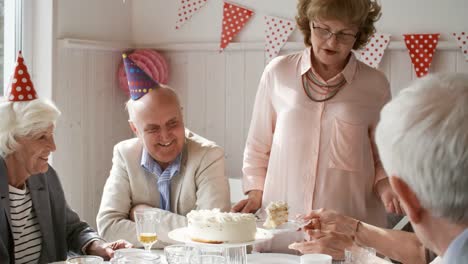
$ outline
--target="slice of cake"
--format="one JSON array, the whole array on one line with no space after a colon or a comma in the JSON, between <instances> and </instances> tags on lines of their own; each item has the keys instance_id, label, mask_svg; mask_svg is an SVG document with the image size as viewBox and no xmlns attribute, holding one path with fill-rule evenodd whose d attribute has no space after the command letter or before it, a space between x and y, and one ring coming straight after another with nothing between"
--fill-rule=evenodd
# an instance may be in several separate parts
<instances>
[{"instance_id":1,"label":"slice of cake","mask_svg":"<svg viewBox=\"0 0 468 264\"><path fill-rule=\"evenodd\" d=\"M287 203L282 201L277 201L279 202L271 202L267 207L265 210L267 214L267 218L263 226L270 229L273 229L282 224L287 222L288 220L288 207Z\"/></svg>"},{"instance_id":2,"label":"slice of cake","mask_svg":"<svg viewBox=\"0 0 468 264\"><path fill-rule=\"evenodd\" d=\"M188 234L191 240L198 242L218 244L223 243L241 243L255 240L256 228L256 219L253 214L237 213L228 213L222 212L218 209L211 210L193 210L187 214L188 224Z\"/></svg>"}]
</instances>

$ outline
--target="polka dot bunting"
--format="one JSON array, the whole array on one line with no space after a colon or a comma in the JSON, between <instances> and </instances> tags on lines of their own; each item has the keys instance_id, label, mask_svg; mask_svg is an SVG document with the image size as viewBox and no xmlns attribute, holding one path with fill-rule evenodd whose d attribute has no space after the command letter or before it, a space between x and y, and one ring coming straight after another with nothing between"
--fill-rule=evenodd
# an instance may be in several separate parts
<instances>
[{"instance_id":1,"label":"polka dot bunting","mask_svg":"<svg viewBox=\"0 0 468 264\"><path fill-rule=\"evenodd\" d=\"M177 19L175 29L179 29L197 12L207 3L207 0L180 0L180 2L178 10Z\"/></svg>"},{"instance_id":2,"label":"polka dot bunting","mask_svg":"<svg viewBox=\"0 0 468 264\"><path fill-rule=\"evenodd\" d=\"M390 40L390 34L380 33L375 33L371 38L369 42L363 49L358 51L359 60L371 67L377 68L383 56L385 51L389 44Z\"/></svg>"},{"instance_id":3,"label":"polka dot bunting","mask_svg":"<svg viewBox=\"0 0 468 264\"><path fill-rule=\"evenodd\" d=\"M440 34L405 34L404 39L405 43L410 55L411 60L413 64L417 77L423 77L428 73L430 65L432 61L433 55L437 46Z\"/></svg>"},{"instance_id":4,"label":"polka dot bunting","mask_svg":"<svg viewBox=\"0 0 468 264\"><path fill-rule=\"evenodd\" d=\"M241 30L245 25L247 21L251 18L254 12L248 9L232 4L224 2L223 12L222 31L221 37L220 46L221 51L227 47L227 46L232 40Z\"/></svg>"},{"instance_id":5,"label":"polka dot bunting","mask_svg":"<svg viewBox=\"0 0 468 264\"><path fill-rule=\"evenodd\" d=\"M455 33L455 32L451 34L456 40L458 45L465 57L465 60L468 61L468 32L459 32Z\"/></svg>"},{"instance_id":6,"label":"polka dot bunting","mask_svg":"<svg viewBox=\"0 0 468 264\"><path fill-rule=\"evenodd\" d=\"M20 50L17 58L17 62L14 73L12 77L10 85L10 89L8 97L9 101L29 101L37 99L37 94L35 90L26 66L24 63L24 59Z\"/></svg>"},{"instance_id":7,"label":"polka dot bunting","mask_svg":"<svg viewBox=\"0 0 468 264\"><path fill-rule=\"evenodd\" d=\"M276 57L284 45L287 41L289 37L294 30L296 26L294 21L282 18L270 16L264 16L265 36L265 54L267 62Z\"/></svg>"}]
</instances>

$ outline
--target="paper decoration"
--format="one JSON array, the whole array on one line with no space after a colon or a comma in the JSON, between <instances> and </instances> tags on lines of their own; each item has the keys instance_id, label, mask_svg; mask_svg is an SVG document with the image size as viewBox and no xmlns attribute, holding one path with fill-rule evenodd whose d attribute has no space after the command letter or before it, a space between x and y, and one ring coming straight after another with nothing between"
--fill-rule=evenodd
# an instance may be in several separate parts
<instances>
[{"instance_id":1,"label":"paper decoration","mask_svg":"<svg viewBox=\"0 0 468 264\"><path fill-rule=\"evenodd\" d=\"M17 63L13 75L11 79L9 95L8 96L8 100L14 102L25 101L29 101L37 99L37 94L35 90L26 66L24 63L24 59L20 50L17 57Z\"/></svg>"},{"instance_id":2,"label":"paper decoration","mask_svg":"<svg viewBox=\"0 0 468 264\"><path fill-rule=\"evenodd\" d=\"M281 49L287 41L289 37L294 30L295 29L295 25L294 21L282 18L271 16L264 16L265 28L265 53L267 62L276 57Z\"/></svg>"},{"instance_id":3,"label":"paper decoration","mask_svg":"<svg viewBox=\"0 0 468 264\"><path fill-rule=\"evenodd\" d=\"M411 60L413 64L417 77L421 77L425 76L428 72L430 65L432 61L433 55L437 46L440 34L405 34L404 36L406 47L408 48Z\"/></svg>"},{"instance_id":4,"label":"paper decoration","mask_svg":"<svg viewBox=\"0 0 468 264\"><path fill-rule=\"evenodd\" d=\"M179 29L197 12L206 4L207 0L180 0L180 4L179 5L177 19L175 29Z\"/></svg>"},{"instance_id":5,"label":"paper decoration","mask_svg":"<svg viewBox=\"0 0 468 264\"><path fill-rule=\"evenodd\" d=\"M131 60L149 76L158 83L167 84L168 80L169 72L167 63L163 56L154 50L148 49L139 49L128 55ZM122 90L129 96L129 88L125 70L123 62L119 66L118 73L119 85Z\"/></svg>"},{"instance_id":6,"label":"paper decoration","mask_svg":"<svg viewBox=\"0 0 468 264\"><path fill-rule=\"evenodd\" d=\"M455 32L451 34L456 40L458 45L465 57L465 60L468 61L468 32Z\"/></svg>"},{"instance_id":7,"label":"paper decoration","mask_svg":"<svg viewBox=\"0 0 468 264\"><path fill-rule=\"evenodd\" d=\"M385 51L389 44L390 40L390 34L382 33L375 33L371 38L369 42L363 49L358 51L359 59L364 63L373 68L377 68L383 56Z\"/></svg>"},{"instance_id":8,"label":"paper decoration","mask_svg":"<svg viewBox=\"0 0 468 264\"><path fill-rule=\"evenodd\" d=\"M248 9L232 4L224 2L223 12L222 31L220 43L220 47L221 51L225 49L228 44L232 41L233 37L237 35L242 29L245 25L247 21L251 18L254 12Z\"/></svg>"}]
</instances>

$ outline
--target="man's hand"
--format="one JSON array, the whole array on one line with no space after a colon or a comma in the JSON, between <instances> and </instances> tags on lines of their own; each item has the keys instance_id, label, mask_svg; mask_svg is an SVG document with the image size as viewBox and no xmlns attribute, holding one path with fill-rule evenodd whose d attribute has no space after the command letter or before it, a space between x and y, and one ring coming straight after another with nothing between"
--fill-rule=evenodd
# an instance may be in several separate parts
<instances>
[{"instance_id":1,"label":"man's hand","mask_svg":"<svg viewBox=\"0 0 468 264\"><path fill-rule=\"evenodd\" d=\"M252 190L248 192L248 198L240 201L235 205L232 207L231 212L252 213L254 213L261 207L262 203L262 199L263 191L257 190Z\"/></svg>"},{"instance_id":2,"label":"man's hand","mask_svg":"<svg viewBox=\"0 0 468 264\"><path fill-rule=\"evenodd\" d=\"M114 256L114 251L118 249L125 248L130 248L134 246L126 240L119 240L112 242L105 243L104 241L100 240L95 240L89 245L87 247L85 251L87 255L94 255L102 257L104 260L108 260Z\"/></svg>"},{"instance_id":3,"label":"man's hand","mask_svg":"<svg viewBox=\"0 0 468 264\"><path fill-rule=\"evenodd\" d=\"M134 212L138 210L149 209L153 209L155 208L145 204L139 204L134 206L133 206L130 211L129 214L129 218L131 221L135 221L134 216Z\"/></svg>"},{"instance_id":4,"label":"man's hand","mask_svg":"<svg viewBox=\"0 0 468 264\"><path fill-rule=\"evenodd\" d=\"M401 215L405 215L404 211L400 205L400 203L398 197L393 191L390 185L388 178L381 180L377 183L376 188L377 192L379 195L384 205L387 212L388 213L393 213Z\"/></svg>"},{"instance_id":5,"label":"man's hand","mask_svg":"<svg viewBox=\"0 0 468 264\"><path fill-rule=\"evenodd\" d=\"M311 223L304 227L304 230L310 235L316 231L316 230L320 230L324 232L336 232L343 233L349 235L353 237L359 221L351 217L340 214L332 210L324 209L323 208L318 210L314 210L304 217L304 220L311 220Z\"/></svg>"},{"instance_id":6,"label":"man's hand","mask_svg":"<svg viewBox=\"0 0 468 264\"><path fill-rule=\"evenodd\" d=\"M332 231L317 231L310 233L310 241L298 242L289 245L290 249L298 250L302 254L316 253L325 254L331 255L334 260L344 260L344 249L353 246L353 241L352 237L346 234L341 233Z\"/></svg>"}]
</instances>

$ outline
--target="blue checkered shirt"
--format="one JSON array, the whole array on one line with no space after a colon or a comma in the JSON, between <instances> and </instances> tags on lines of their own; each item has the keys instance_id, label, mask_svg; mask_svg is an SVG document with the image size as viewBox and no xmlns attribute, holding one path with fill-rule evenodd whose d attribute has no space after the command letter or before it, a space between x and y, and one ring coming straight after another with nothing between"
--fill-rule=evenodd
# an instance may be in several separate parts
<instances>
[{"instance_id":1,"label":"blue checkered shirt","mask_svg":"<svg viewBox=\"0 0 468 264\"><path fill-rule=\"evenodd\" d=\"M172 177L177 174L180 170L181 160L181 152L177 157L163 172L159 164L150 156L146 149L143 148L141 162L141 166L148 172L152 174L157 176L157 181L158 189L160 193L160 203L161 209L163 209L169 212L171 207L170 202L170 186Z\"/></svg>"}]
</instances>

